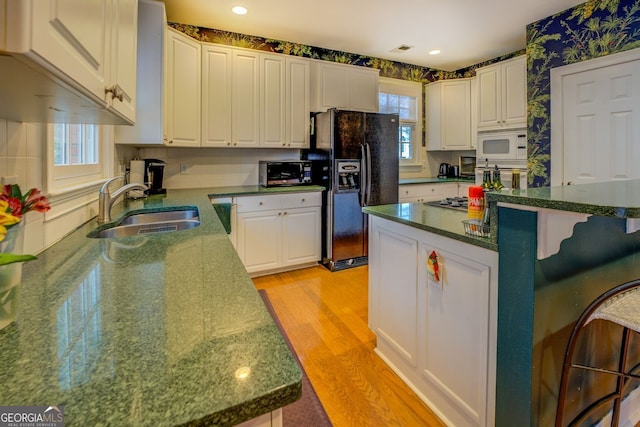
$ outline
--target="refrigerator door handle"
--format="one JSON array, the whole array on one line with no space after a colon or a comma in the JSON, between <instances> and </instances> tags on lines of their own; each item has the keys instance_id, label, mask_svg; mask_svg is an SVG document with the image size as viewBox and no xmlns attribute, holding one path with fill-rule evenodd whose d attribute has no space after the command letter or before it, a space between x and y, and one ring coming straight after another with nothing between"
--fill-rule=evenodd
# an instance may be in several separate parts
<instances>
[{"instance_id":1,"label":"refrigerator door handle","mask_svg":"<svg viewBox=\"0 0 640 427\"><path fill-rule=\"evenodd\" d=\"M361 152L361 160L360 183L360 205L364 208L366 201L365 194L367 186L366 160L366 155L365 146L362 144L360 148Z\"/></svg>"},{"instance_id":2,"label":"refrigerator door handle","mask_svg":"<svg viewBox=\"0 0 640 427\"><path fill-rule=\"evenodd\" d=\"M366 171L365 169L366 176L366 196L365 201L366 205L369 205L371 196L372 170L371 151L369 143L365 144L366 150Z\"/></svg>"}]
</instances>

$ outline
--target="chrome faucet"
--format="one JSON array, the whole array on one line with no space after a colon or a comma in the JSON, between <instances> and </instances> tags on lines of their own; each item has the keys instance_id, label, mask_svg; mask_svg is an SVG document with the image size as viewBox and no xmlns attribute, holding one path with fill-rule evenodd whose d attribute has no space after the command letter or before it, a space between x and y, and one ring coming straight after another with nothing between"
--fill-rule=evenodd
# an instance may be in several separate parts
<instances>
[{"instance_id":1,"label":"chrome faucet","mask_svg":"<svg viewBox=\"0 0 640 427\"><path fill-rule=\"evenodd\" d=\"M123 176L116 176L106 181L102 186L99 193L99 204L97 221L99 223L111 222L111 209L114 203L119 196L128 191L135 190L146 190L149 188L142 184L136 183L126 184L119 188L111 194L109 189L109 185L116 180L125 178Z\"/></svg>"}]
</instances>

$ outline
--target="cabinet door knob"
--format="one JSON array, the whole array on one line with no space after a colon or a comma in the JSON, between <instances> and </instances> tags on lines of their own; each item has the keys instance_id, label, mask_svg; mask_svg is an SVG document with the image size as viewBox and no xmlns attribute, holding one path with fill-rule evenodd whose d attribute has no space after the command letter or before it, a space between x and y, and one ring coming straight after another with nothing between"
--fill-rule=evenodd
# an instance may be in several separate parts
<instances>
[{"instance_id":1,"label":"cabinet door knob","mask_svg":"<svg viewBox=\"0 0 640 427\"><path fill-rule=\"evenodd\" d=\"M300 201L305 202L305 198L301 198L303 199Z\"/></svg>"},{"instance_id":2,"label":"cabinet door knob","mask_svg":"<svg viewBox=\"0 0 640 427\"><path fill-rule=\"evenodd\" d=\"M263 204L263 202L259 202L259 206L262 206Z\"/></svg>"}]
</instances>

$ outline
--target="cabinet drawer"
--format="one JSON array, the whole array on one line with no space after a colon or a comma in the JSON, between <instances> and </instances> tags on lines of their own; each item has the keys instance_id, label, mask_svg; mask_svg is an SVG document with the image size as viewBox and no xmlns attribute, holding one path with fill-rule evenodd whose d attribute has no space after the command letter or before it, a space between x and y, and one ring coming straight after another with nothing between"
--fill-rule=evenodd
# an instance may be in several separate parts
<instances>
[{"instance_id":1,"label":"cabinet drawer","mask_svg":"<svg viewBox=\"0 0 640 427\"><path fill-rule=\"evenodd\" d=\"M426 193L426 188L422 185L401 185L399 188L399 198L409 198L421 196Z\"/></svg>"},{"instance_id":2,"label":"cabinet drawer","mask_svg":"<svg viewBox=\"0 0 640 427\"><path fill-rule=\"evenodd\" d=\"M321 206L322 200L322 192L310 192L308 193L296 193L286 194L282 195L282 208L291 208L308 207L312 207Z\"/></svg>"},{"instance_id":3,"label":"cabinet drawer","mask_svg":"<svg viewBox=\"0 0 640 427\"><path fill-rule=\"evenodd\" d=\"M282 209L282 195L266 195L264 196L245 196L237 197L237 212L239 213Z\"/></svg>"}]
</instances>

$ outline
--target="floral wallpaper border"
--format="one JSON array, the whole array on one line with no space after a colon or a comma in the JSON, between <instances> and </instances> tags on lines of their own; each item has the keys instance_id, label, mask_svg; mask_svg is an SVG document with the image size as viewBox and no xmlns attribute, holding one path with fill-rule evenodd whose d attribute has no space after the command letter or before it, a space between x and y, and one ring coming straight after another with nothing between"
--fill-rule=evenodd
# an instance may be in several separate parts
<instances>
[{"instance_id":1,"label":"floral wallpaper border","mask_svg":"<svg viewBox=\"0 0 640 427\"><path fill-rule=\"evenodd\" d=\"M260 37L178 23L170 22L171 27L199 41L226 45L283 54L373 68L380 69L380 76L418 82L425 84L439 80L469 77L473 77L477 68L519 55L524 54L524 49L516 52L459 70L452 72L351 53L315 47L297 43L264 38Z\"/></svg>"}]
</instances>

